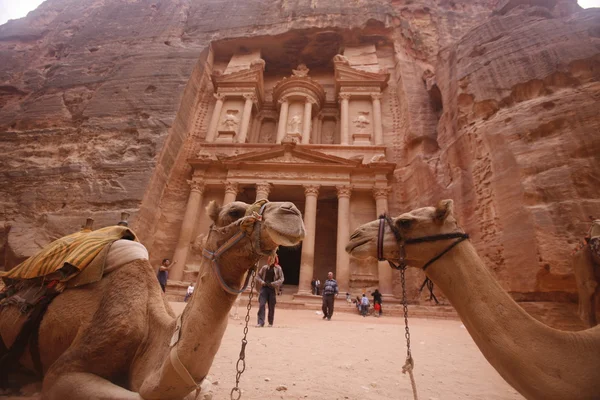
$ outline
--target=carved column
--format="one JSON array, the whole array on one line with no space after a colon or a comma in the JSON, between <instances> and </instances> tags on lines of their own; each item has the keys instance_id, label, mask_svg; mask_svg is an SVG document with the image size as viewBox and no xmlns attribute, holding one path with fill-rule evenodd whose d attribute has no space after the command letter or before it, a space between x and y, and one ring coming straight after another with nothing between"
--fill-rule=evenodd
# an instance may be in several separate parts
<instances>
[{"instance_id":1,"label":"carved column","mask_svg":"<svg viewBox=\"0 0 600 400\"><path fill-rule=\"evenodd\" d=\"M191 188L180 232L179 238L173 258L177 263L174 264L169 275L170 280L180 281L183 277L183 273L188 254L189 247L193 238L193 234L198 214L202 201L204 190L204 182L193 180L188 182Z\"/></svg>"},{"instance_id":2,"label":"carved column","mask_svg":"<svg viewBox=\"0 0 600 400\"><path fill-rule=\"evenodd\" d=\"M374 133L375 139L375 145L383 145L382 119L381 110L381 104L380 100L382 96L379 92L379 94L371 94L372 101L373 113Z\"/></svg>"},{"instance_id":3,"label":"carved column","mask_svg":"<svg viewBox=\"0 0 600 400\"><path fill-rule=\"evenodd\" d=\"M341 128L341 145L349 145L349 104L350 94L340 94L339 97L341 104L340 122Z\"/></svg>"},{"instance_id":4,"label":"carved column","mask_svg":"<svg viewBox=\"0 0 600 400\"><path fill-rule=\"evenodd\" d=\"M391 268L386 261L378 261L378 268L379 290L383 295L393 296L393 288L392 281L393 277ZM376 204L376 217L378 217L382 214L388 212L388 197L390 189L387 187L383 188L373 188L373 194Z\"/></svg>"},{"instance_id":5,"label":"carved column","mask_svg":"<svg viewBox=\"0 0 600 400\"><path fill-rule=\"evenodd\" d=\"M242 121L238 138L238 143L245 143L247 138L249 125L252 111L252 107L253 103L258 100L254 94L244 94L245 102L244 108L243 110Z\"/></svg>"},{"instance_id":6,"label":"carved column","mask_svg":"<svg viewBox=\"0 0 600 400\"><path fill-rule=\"evenodd\" d=\"M338 208L337 242L336 265L336 277L339 286L340 292L344 292L348 291L349 287L350 268L349 263L349 256L345 249L345 247L348 242L350 233L349 230L350 204L351 186L342 185L344 186L337 186Z\"/></svg>"},{"instance_id":7,"label":"carved column","mask_svg":"<svg viewBox=\"0 0 600 400\"><path fill-rule=\"evenodd\" d=\"M311 135L312 139L312 143L321 143L320 136L319 128L319 124L320 120L318 116L314 116L313 118L312 125L312 131Z\"/></svg>"},{"instance_id":8,"label":"carved column","mask_svg":"<svg viewBox=\"0 0 600 400\"><path fill-rule=\"evenodd\" d=\"M267 182L256 183L256 201L264 199L268 199L269 194L271 189L271 185Z\"/></svg>"},{"instance_id":9,"label":"carved column","mask_svg":"<svg viewBox=\"0 0 600 400\"><path fill-rule=\"evenodd\" d=\"M287 127L287 121L288 115L289 103L287 99L280 99L279 102L281 104L280 111L280 115L278 128L277 135L277 139L276 144L280 144L285 136Z\"/></svg>"},{"instance_id":10,"label":"carved column","mask_svg":"<svg viewBox=\"0 0 600 400\"><path fill-rule=\"evenodd\" d=\"M212 142L215 140L220 117L224 101L224 95L218 93L214 95L216 99L215 108L214 108L210 124L207 133L206 138L206 142Z\"/></svg>"},{"instance_id":11,"label":"carved column","mask_svg":"<svg viewBox=\"0 0 600 400\"><path fill-rule=\"evenodd\" d=\"M311 290L310 282L312 280L314 268L314 255L316 231L317 200L319 191L319 185L305 185L305 200L304 221L306 234L302 246L301 261L298 294L309 294Z\"/></svg>"},{"instance_id":12,"label":"carved column","mask_svg":"<svg viewBox=\"0 0 600 400\"><path fill-rule=\"evenodd\" d=\"M303 120L303 124L302 129L303 127L302 138L302 144L310 144L311 126L311 122L312 102L310 99L306 99L304 110Z\"/></svg>"},{"instance_id":13,"label":"carved column","mask_svg":"<svg viewBox=\"0 0 600 400\"><path fill-rule=\"evenodd\" d=\"M229 182L229 181L225 183L225 193L223 203L223 205L226 205L236 200L237 195L238 191L238 183L234 182Z\"/></svg>"}]
</instances>

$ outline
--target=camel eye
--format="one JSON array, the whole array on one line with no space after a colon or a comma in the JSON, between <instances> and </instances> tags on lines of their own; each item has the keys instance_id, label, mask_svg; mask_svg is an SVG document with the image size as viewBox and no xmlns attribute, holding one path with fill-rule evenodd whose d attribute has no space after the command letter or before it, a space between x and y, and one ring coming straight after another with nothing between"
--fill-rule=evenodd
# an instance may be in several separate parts
<instances>
[{"instance_id":1,"label":"camel eye","mask_svg":"<svg viewBox=\"0 0 600 400\"><path fill-rule=\"evenodd\" d=\"M235 219L241 218L244 214L244 211L239 209L233 209L228 212L228 214L229 216Z\"/></svg>"},{"instance_id":2,"label":"camel eye","mask_svg":"<svg viewBox=\"0 0 600 400\"><path fill-rule=\"evenodd\" d=\"M410 219L399 219L397 223L401 229L408 229L412 226L412 222L414 222Z\"/></svg>"}]
</instances>

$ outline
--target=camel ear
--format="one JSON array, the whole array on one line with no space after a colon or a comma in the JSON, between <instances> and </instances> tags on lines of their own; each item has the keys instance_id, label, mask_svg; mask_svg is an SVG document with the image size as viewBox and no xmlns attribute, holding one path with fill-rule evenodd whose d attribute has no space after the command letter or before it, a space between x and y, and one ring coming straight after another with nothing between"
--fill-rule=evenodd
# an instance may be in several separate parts
<instances>
[{"instance_id":1,"label":"camel ear","mask_svg":"<svg viewBox=\"0 0 600 400\"><path fill-rule=\"evenodd\" d=\"M449 199L445 199L447 200L441 200L438 204L436 208L434 218L440 222L443 222L447 218L452 215L453 215L453 200Z\"/></svg>"},{"instance_id":2,"label":"camel ear","mask_svg":"<svg viewBox=\"0 0 600 400\"><path fill-rule=\"evenodd\" d=\"M217 202L213 200L213 201L210 202L206 208L207 215L211 218L212 221L216 223L218 219L218 218L221 208Z\"/></svg>"}]
</instances>

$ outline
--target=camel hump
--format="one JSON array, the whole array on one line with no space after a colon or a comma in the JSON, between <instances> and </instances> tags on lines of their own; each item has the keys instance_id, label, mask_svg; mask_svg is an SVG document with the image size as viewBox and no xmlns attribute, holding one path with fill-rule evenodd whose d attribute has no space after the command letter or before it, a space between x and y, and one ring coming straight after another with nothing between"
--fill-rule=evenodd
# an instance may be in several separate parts
<instances>
[{"instance_id":1,"label":"camel hump","mask_svg":"<svg viewBox=\"0 0 600 400\"><path fill-rule=\"evenodd\" d=\"M145 246L139 242L123 239L114 242L111 246L106 258L104 273L105 274L109 273L123 265L132 261L140 259L149 260L149 253Z\"/></svg>"}]
</instances>

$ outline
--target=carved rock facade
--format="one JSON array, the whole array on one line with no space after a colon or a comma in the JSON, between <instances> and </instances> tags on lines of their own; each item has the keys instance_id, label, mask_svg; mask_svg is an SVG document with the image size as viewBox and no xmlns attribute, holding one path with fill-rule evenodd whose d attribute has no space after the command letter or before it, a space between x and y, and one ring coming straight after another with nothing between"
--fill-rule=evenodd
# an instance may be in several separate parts
<instances>
[{"instance_id":1,"label":"carved rock facade","mask_svg":"<svg viewBox=\"0 0 600 400\"><path fill-rule=\"evenodd\" d=\"M212 199L253 201L260 196L297 202L301 209L317 188L317 227L314 252L315 273L323 280L320 264L337 265L337 242L326 239L373 218L384 205L393 214L445 198L454 198L459 217L486 262L507 289L522 300L574 300L575 287L570 260L571 247L585 234L587 217L600 214L600 150L598 9L580 10L575 1L537 2L478 0L467 2L392 2L380 0L341 3L328 0L233 2L230 8L214 2L106 2L98 0L50 0L26 18L0 25L0 137L3 141L0 174L3 210L0 246L4 268L10 268L53 239L78 229L90 215L99 227L118 222L121 210L131 213L130 225L137 230L155 261L186 252L209 222L201 207ZM373 264L352 264L347 277L350 285L376 284L387 272ZM414 270L408 275L410 296L416 299L421 275ZM340 228L340 209L349 215L346 227ZM195 224L185 225L186 216L193 216ZM296 182L292 189L284 189L285 183ZM392 290L398 294L396 274Z\"/></svg>"}]
</instances>

